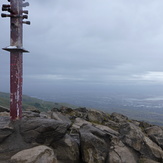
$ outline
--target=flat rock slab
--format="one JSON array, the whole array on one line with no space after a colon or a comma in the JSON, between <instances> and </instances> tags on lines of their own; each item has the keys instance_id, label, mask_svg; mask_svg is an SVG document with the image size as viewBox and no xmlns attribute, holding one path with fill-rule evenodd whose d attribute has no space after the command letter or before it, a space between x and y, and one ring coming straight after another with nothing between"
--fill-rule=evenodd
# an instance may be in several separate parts
<instances>
[{"instance_id":1,"label":"flat rock slab","mask_svg":"<svg viewBox=\"0 0 163 163\"><path fill-rule=\"evenodd\" d=\"M24 139L26 143L32 143L36 142L40 144L45 144L49 145L52 142L57 141L63 137L66 133L68 128L69 128L69 124L65 123L56 120L50 119L46 119L36 118L26 121L27 120L22 120L20 127L20 132Z\"/></svg>"},{"instance_id":2,"label":"flat rock slab","mask_svg":"<svg viewBox=\"0 0 163 163\"><path fill-rule=\"evenodd\" d=\"M11 158L11 162L14 163L57 163L57 162L56 158L52 149L46 146L42 145L38 146L36 146L36 147L24 150L19 152L13 156Z\"/></svg>"}]
</instances>

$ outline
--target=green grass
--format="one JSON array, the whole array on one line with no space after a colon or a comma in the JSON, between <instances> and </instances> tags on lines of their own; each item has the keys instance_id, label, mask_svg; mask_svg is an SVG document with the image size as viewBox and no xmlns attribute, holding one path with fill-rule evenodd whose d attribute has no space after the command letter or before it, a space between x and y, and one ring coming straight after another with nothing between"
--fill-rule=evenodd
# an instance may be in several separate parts
<instances>
[{"instance_id":1,"label":"green grass","mask_svg":"<svg viewBox=\"0 0 163 163\"><path fill-rule=\"evenodd\" d=\"M53 108L59 108L63 106L68 107L74 108L76 107L69 104L63 103L58 103L46 101L39 99L24 95L23 96L23 107L22 105L23 110L29 109L31 108L35 108L41 111L47 111L52 109ZM10 99L9 98L9 93L6 93L0 92L0 105L5 107L9 108L10 104L9 103Z\"/></svg>"}]
</instances>

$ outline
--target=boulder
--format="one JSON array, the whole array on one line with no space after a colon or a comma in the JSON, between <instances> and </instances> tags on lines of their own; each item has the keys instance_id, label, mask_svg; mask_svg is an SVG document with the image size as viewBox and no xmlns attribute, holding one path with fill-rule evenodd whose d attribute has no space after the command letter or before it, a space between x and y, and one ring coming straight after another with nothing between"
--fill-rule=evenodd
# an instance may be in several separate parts
<instances>
[{"instance_id":1,"label":"boulder","mask_svg":"<svg viewBox=\"0 0 163 163\"><path fill-rule=\"evenodd\" d=\"M89 110L85 107L80 107L76 109L75 110L75 111L80 112L87 113L88 111Z\"/></svg>"},{"instance_id":2,"label":"boulder","mask_svg":"<svg viewBox=\"0 0 163 163\"><path fill-rule=\"evenodd\" d=\"M75 111L71 113L73 116L72 119L73 117L78 118L76 117L81 118L85 120L88 120L88 111L85 107L81 107L73 110ZM74 114L72 114L72 113L73 113Z\"/></svg>"},{"instance_id":3,"label":"boulder","mask_svg":"<svg viewBox=\"0 0 163 163\"><path fill-rule=\"evenodd\" d=\"M0 107L0 112L10 112L10 110L8 108L1 106Z\"/></svg>"},{"instance_id":4,"label":"boulder","mask_svg":"<svg viewBox=\"0 0 163 163\"><path fill-rule=\"evenodd\" d=\"M24 120L26 117L26 120L33 118L40 117L40 114L37 112L27 111L23 111L22 116Z\"/></svg>"},{"instance_id":5,"label":"boulder","mask_svg":"<svg viewBox=\"0 0 163 163\"><path fill-rule=\"evenodd\" d=\"M49 144L54 141L57 141L63 137L64 137L69 126L69 124L58 121L51 119L36 118L34 119L29 119L28 121L24 120L23 119L20 125L20 132L23 137L25 142L30 143L34 143L36 142L40 144Z\"/></svg>"},{"instance_id":6,"label":"boulder","mask_svg":"<svg viewBox=\"0 0 163 163\"><path fill-rule=\"evenodd\" d=\"M112 138L109 152L109 156L108 160L109 158L108 162L111 163L137 163L138 161L138 156L136 152L130 148L126 146L116 137L114 138Z\"/></svg>"},{"instance_id":7,"label":"boulder","mask_svg":"<svg viewBox=\"0 0 163 163\"><path fill-rule=\"evenodd\" d=\"M110 135L119 136L119 133L116 131L106 126L97 124L94 124L92 125L99 129Z\"/></svg>"},{"instance_id":8,"label":"boulder","mask_svg":"<svg viewBox=\"0 0 163 163\"><path fill-rule=\"evenodd\" d=\"M52 144L51 145L56 155L58 161L64 163L78 163L80 162L80 158L79 153L80 155L79 149L79 145L72 137L67 134L63 137L63 138L58 141L57 141Z\"/></svg>"},{"instance_id":9,"label":"boulder","mask_svg":"<svg viewBox=\"0 0 163 163\"><path fill-rule=\"evenodd\" d=\"M120 126L120 130L119 130L121 137L122 141L126 144L134 149L134 150L139 151L140 151L141 148L143 143L144 135L139 127L138 127L131 123L124 123Z\"/></svg>"},{"instance_id":10,"label":"boulder","mask_svg":"<svg viewBox=\"0 0 163 163\"><path fill-rule=\"evenodd\" d=\"M149 138L153 141L163 149L163 129L161 127L157 126L151 126L153 127L149 127L145 129L145 131Z\"/></svg>"},{"instance_id":11,"label":"boulder","mask_svg":"<svg viewBox=\"0 0 163 163\"><path fill-rule=\"evenodd\" d=\"M1 116L0 117L0 144L2 142L9 136L14 132L14 130L10 123L10 118L9 117Z\"/></svg>"},{"instance_id":12,"label":"boulder","mask_svg":"<svg viewBox=\"0 0 163 163\"><path fill-rule=\"evenodd\" d=\"M155 161L148 158L140 158L139 162L142 163L161 163L156 161Z\"/></svg>"},{"instance_id":13,"label":"boulder","mask_svg":"<svg viewBox=\"0 0 163 163\"><path fill-rule=\"evenodd\" d=\"M120 124L120 123L115 122L111 120L107 120L106 123L105 121L103 125L107 126L117 131L119 130Z\"/></svg>"},{"instance_id":14,"label":"boulder","mask_svg":"<svg viewBox=\"0 0 163 163\"><path fill-rule=\"evenodd\" d=\"M71 125L71 123L70 119L66 116L65 116L59 112L55 111L57 112L52 112L51 114L51 118L57 120L61 122L66 123L70 125Z\"/></svg>"},{"instance_id":15,"label":"boulder","mask_svg":"<svg viewBox=\"0 0 163 163\"><path fill-rule=\"evenodd\" d=\"M88 116L87 114L88 120L88 121L96 123L101 124L108 120L109 118L105 112L104 114L104 112L93 109L88 110L88 114L87 112Z\"/></svg>"},{"instance_id":16,"label":"boulder","mask_svg":"<svg viewBox=\"0 0 163 163\"><path fill-rule=\"evenodd\" d=\"M0 112L0 116L3 117L10 117L10 113L8 112Z\"/></svg>"},{"instance_id":17,"label":"boulder","mask_svg":"<svg viewBox=\"0 0 163 163\"><path fill-rule=\"evenodd\" d=\"M90 163L103 163L107 161L107 159L109 151L109 139L108 135L104 132L98 129L97 128L90 125L84 125L80 130L80 145L82 157L83 162Z\"/></svg>"},{"instance_id":18,"label":"boulder","mask_svg":"<svg viewBox=\"0 0 163 163\"><path fill-rule=\"evenodd\" d=\"M120 128L121 140L127 145L140 153L141 155L146 156L146 157L156 161L163 161L163 152L161 148L144 134L139 127L134 125L134 124L127 122L129 123L126 123L122 124Z\"/></svg>"},{"instance_id":19,"label":"boulder","mask_svg":"<svg viewBox=\"0 0 163 163\"><path fill-rule=\"evenodd\" d=\"M81 118L75 118L75 120L70 129L70 134L71 134L79 133L79 129L82 128L80 127L87 124L91 125L93 124Z\"/></svg>"},{"instance_id":20,"label":"boulder","mask_svg":"<svg viewBox=\"0 0 163 163\"><path fill-rule=\"evenodd\" d=\"M28 149L18 152L18 153L11 157L11 163L57 163L57 160L52 149L46 146L42 145L38 146Z\"/></svg>"},{"instance_id":21,"label":"boulder","mask_svg":"<svg viewBox=\"0 0 163 163\"><path fill-rule=\"evenodd\" d=\"M144 156L148 156L147 157L157 161L163 162L163 152L161 148L162 147L160 147L150 139L149 138L145 136L144 139L144 144L143 142L142 147L140 151Z\"/></svg>"},{"instance_id":22,"label":"boulder","mask_svg":"<svg viewBox=\"0 0 163 163\"><path fill-rule=\"evenodd\" d=\"M141 121L139 125L139 127L142 127L140 128L145 129L152 126L152 125L144 121Z\"/></svg>"},{"instance_id":23,"label":"boulder","mask_svg":"<svg viewBox=\"0 0 163 163\"><path fill-rule=\"evenodd\" d=\"M27 108L24 110L29 111L37 113L40 113L40 110L33 106L31 106Z\"/></svg>"},{"instance_id":24,"label":"boulder","mask_svg":"<svg viewBox=\"0 0 163 163\"><path fill-rule=\"evenodd\" d=\"M115 113L112 113L110 117L111 119L112 120L118 123L120 123L128 121L128 117L118 113L113 112Z\"/></svg>"}]
</instances>

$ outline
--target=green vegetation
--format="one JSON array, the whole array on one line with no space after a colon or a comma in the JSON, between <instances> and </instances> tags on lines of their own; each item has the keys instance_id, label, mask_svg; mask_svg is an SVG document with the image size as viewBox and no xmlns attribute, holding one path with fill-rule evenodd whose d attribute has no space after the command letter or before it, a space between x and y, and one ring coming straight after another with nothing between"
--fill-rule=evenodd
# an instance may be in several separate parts
<instances>
[{"instance_id":1,"label":"green vegetation","mask_svg":"<svg viewBox=\"0 0 163 163\"><path fill-rule=\"evenodd\" d=\"M141 121L143 120L144 121L157 125L163 126L163 120L162 122L163 116L163 114L161 113L156 113L152 110L148 110L148 112L146 109L138 110L137 108L131 107L133 108L127 107L125 108L115 108L110 111L111 112L117 112L123 114L127 116L131 119L135 119ZM66 107L74 109L79 107L75 106L65 103L58 103L46 101L40 99L34 98L24 95L23 96L23 110L32 109L37 109L41 111L47 111L52 109L53 108L59 108L63 106ZM8 93L4 93L0 92L0 105L5 107L9 108L9 95ZM102 111L108 112L108 110L104 110ZM108 115L109 117L109 114Z\"/></svg>"},{"instance_id":2,"label":"green vegetation","mask_svg":"<svg viewBox=\"0 0 163 163\"><path fill-rule=\"evenodd\" d=\"M30 109L37 109L41 111L47 111L52 109L53 108L59 108L63 106L68 107L75 108L77 107L64 103L57 103L46 101L40 99L34 98L24 95L23 96L23 110ZM9 95L8 93L4 93L0 92L0 105L5 107L9 108L9 104L10 106L9 101L10 101L9 99Z\"/></svg>"}]
</instances>

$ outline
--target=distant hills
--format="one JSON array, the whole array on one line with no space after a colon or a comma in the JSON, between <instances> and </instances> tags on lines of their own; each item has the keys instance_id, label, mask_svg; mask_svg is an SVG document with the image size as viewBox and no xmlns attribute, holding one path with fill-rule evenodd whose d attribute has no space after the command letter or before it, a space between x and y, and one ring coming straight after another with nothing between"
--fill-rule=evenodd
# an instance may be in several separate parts
<instances>
[{"instance_id":1,"label":"distant hills","mask_svg":"<svg viewBox=\"0 0 163 163\"><path fill-rule=\"evenodd\" d=\"M53 102L46 101L39 99L35 98L25 95L23 95L23 110L26 110L30 108L32 109L36 109L35 108L40 110L41 111L47 111L52 109L53 108L59 108L63 106L68 107L75 108L75 106L65 103L61 103ZM10 104L10 100L9 96L10 97L9 93L6 93L0 92L0 105L4 107L9 108Z\"/></svg>"},{"instance_id":2,"label":"distant hills","mask_svg":"<svg viewBox=\"0 0 163 163\"><path fill-rule=\"evenodd\" d=\"M93 108L98 108L98 110L102 110L110 113L115 112L123 114L133 119L140 120L142 121L143 120L150 123L157 125L163 126L163 113L162 108L157 108L157 112L156 113L156 108L146 108L144 107L140 108L133 105L134 106L130 106L124 105L126 106L121 105L124 103L118 105L119 101L117 99L117 102L115 101L109 105L108 104L108 109L105 109L105 108L101 106L99 109L99 107L95 107ZM29 96L23 95L23 110L33 109L37 109L41 111L41 112L50 110L53 108L61 108L62 106L74 109L79 107L66 103L62 103L46 101L36 98L31 97ZM1 106L9 108L9 93L6 93L0 92L0 106ZM114 104L117 103L117 106Z\"/></svg>"}]
</instances>

